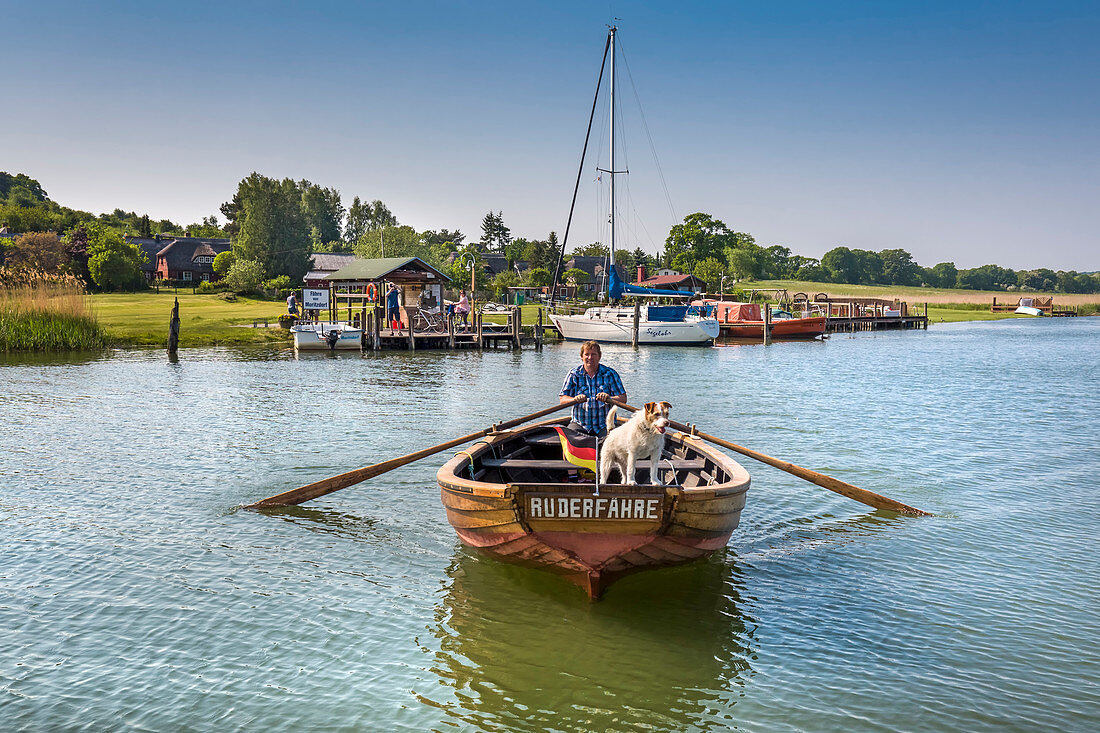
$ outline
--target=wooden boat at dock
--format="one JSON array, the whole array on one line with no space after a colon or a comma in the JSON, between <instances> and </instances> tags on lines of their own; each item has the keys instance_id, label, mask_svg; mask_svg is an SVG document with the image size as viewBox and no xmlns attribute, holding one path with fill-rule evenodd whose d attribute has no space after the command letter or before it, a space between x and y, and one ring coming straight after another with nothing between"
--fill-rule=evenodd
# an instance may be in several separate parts
<instances>
[{"instance_id":1,"label":"wooden boat at dock","mask_svg":"<svg viewBox=\"0 0 1100 733\"><path fill-rule=\"evenodd\" d=\"M718 321L722 336L736 339L763 340L764 322L760 304L707 299L700 301L694 301L693 305L706 307L709 314L713 315ZM770 323L772 339L811 339L823 336L826 330L827 319L825 315L796 317L784 311L774 312Z\"/></svg>"},{"instance_id":2,"label":"wooden boat at dock","mask_svg":"<svg viewBox=\"0 0 1100 733\"><path fill-rule=\"evenodd\" d=\"M641 570L690 562L724 547L738 524L751 480L745 468L699 439L680 433L669 433L660 468L666 486L649 485L649 461L638 461L637 485L611 484L596 487L593 475L583 476L579 468L564 459L562 442L555 428L569 423L567 417L490 435L439 468L437 478L449 522L462 542L500 560L545 569L580 585L595 600L616 579Z\"/></svg>"}]
</instances>

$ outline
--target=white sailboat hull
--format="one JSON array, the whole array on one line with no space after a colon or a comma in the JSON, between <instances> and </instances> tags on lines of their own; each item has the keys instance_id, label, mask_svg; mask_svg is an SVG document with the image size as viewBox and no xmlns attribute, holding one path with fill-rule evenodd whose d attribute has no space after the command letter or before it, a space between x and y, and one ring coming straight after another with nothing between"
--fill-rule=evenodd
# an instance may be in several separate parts
<instances>
[{"instance_id":1,"label":"white sailboat hull","mask_svg":"<svg viewBox=\"0 0 1100 733\"><path fill-rule=\"evenodd\" d=\"M580 315L549 315L552 321L565 340L584 341L592 340L605 343L633 343L633 308L593 308ZM719 335L720 327L715 318L689 318L677 321L652 321L644 317L645 311L643 307L638 327L638 343L648 345L708 345Z\"/></svg>"},{"instance_id":2,"label":"white sailboat hull","mask_svg":"<svg viewBox=\"0 0 1100 733\"><path fill-rule=\"evenodd\" d=\"M361 349L363 330L344 323L329 322L294 325L291 329L293 335L295 350L334 350ZM335 330L336 336L334 342L330 343L329 337Z\"/></svg>"}]
</instances>

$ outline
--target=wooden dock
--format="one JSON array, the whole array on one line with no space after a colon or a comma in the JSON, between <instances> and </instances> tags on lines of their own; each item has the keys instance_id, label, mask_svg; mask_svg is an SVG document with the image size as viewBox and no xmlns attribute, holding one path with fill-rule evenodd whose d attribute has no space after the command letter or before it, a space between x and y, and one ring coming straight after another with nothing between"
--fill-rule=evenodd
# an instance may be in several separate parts
<instances>
[{"instance_id":1,"label":"wooden dock","mask_svg":"<svg viewBox=\"0 0 1100 733\"><path fill-rule=\"evenodd\" d=\"M928 319L926 315L912 316L884 316L847 316L828 317L826 324L826 333L890 330L928 329Z\"/></svg>"},{"instance_id":2,"label":"wooden dock","mask_svg":"<svg viewBox=\"0 0 1100 733\"><path fill-rule=\"evenodd\" d=\"M476 349L520 349L529 346L541 351L546 329L540 310L535 322L525 327L522 321L522 311L517 305L497 314L471 313L467 326L448 318L445 331L404 328L383 328L385 314L381 305L366 309L363 342L363 350ZM486 320L486 316L504 316L504 321Z\"/></svg>"}]
</instances>

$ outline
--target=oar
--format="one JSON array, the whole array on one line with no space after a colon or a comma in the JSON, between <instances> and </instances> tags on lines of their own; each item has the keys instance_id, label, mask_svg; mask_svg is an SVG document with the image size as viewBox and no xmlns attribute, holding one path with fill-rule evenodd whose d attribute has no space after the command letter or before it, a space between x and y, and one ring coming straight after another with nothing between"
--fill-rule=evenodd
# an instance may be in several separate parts
<instances>
[{"instance_id":1,"label":"oar","mask_svg":"<svg viewBox=\"0 0 1100 733\"><path fill-rule=\"evenodd\" d=\"M556 405L519 418L500 423L476 432L409 454L318 481L262 500L246 507L251 509L260 508L280 507L299 504L345 488L421 459L477 439L491 433L498 432L572 406L580 399Z\"/></svg>"},{"instance_id":2,"label":"oar","mask_svg":"<svg viewBox=\"0 0 1100 733\"><path fill-rule=\"evenodd\" d=\"M931 514L900 502L831 477L772 457L702 432L691 426L670 420L671 426L684 433L697 436L712 443L755 459L822 487L875 508L891 510L900 513L921 516L932 516ZM611 400L604 400L610 404L615 404L633 412L639 408Z\"/></svg>"}]
</instances>

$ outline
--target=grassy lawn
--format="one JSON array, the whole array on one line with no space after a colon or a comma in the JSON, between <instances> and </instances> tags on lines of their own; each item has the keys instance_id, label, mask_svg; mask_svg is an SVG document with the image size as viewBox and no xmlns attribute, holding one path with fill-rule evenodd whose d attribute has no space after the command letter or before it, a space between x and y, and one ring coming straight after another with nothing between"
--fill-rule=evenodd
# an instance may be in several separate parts
<instances>
[{"instance_id":1,"label":"grassy lawn","mask_svg":"<svg viewBox=\"0 0 1100 733\"><path fill-rule=\"evenodd\" d=\"M277 324L277 316L287 310L284 303L240 297L234 302L228 302L213 295L202 295L142 292L125 294L111 293L90 295L97 321L109 332L113 343L120 345L166 345L170 318L175 298L180 301L180 347L280 342L289 342L289 332L281 328L252 328L253 319L267 317L272 324Z\"/></svg>"}]
</instances>

